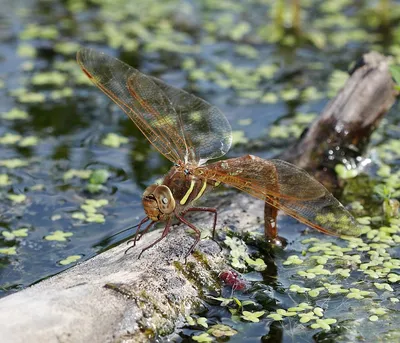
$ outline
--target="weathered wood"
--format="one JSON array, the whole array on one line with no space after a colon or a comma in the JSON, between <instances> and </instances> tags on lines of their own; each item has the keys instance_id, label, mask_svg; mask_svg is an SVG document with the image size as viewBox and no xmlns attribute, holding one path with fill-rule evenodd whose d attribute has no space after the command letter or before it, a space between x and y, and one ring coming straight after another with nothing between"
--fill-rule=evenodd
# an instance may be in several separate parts
<instances>
[{"instance_id":1,"label":"weathered wood","mask_svg":"<svg viewBox=\"0 0 400 343\"><path fill-rule=\"evenodd\" d=\"M188 263L184 265L184 257L194 240L187 227L181 225L173 230L161 243L146 251L138 261L138 255L143 248L160 236L161 229L146 234L128 254L123 254L128 245L122 244L101 254L66 271L15 294L0 299L0 331L1 343L110 342L148 342L155 336L173 332L177 321L182 320L184 315L194 312L201 302L201 295L206 290L219 290L218 274L227 268L224 256L217 243L209 239L203 239L196 248L196 252L188 257ZM253 228L259 226L258 220L262 215L262 202L239 193L234 203L219 212L218 229L224 225L233 225L243 228ZM192 221L198 228L211 227L212 216L204 215L194 215ZM214 194L209 201L218 206L227 201Z\"/></svg>"},{"instance_id":2,"label":"weathered wood","mask_svg":"<svg viewBox=\"0 0 400 343\"><path fill-rule=\"evenodd\" d=\"M364 55L362 60L353 69L350 76L345 85L339 92L336 97L329 102L320 115L294 145L278 157L292 163L308 171L315 176L332 190L337 184L336 175L332 170L336 164L351 160L363 155L370 137L382 118L392 106L395 101L397 93L394 88L394 84L389 69L389 63L390 59L376 52L371 52Z\"/></svg>"}]
</instances>

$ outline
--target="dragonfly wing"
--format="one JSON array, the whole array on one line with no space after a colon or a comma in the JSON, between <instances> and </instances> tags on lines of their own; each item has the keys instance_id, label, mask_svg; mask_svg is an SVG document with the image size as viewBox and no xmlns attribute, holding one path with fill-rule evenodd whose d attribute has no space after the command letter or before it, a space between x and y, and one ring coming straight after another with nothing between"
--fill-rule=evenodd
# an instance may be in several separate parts
<instances>
[{"instance_id":1,"label":"dragonfly wing","mask_svg":"<svg viewBox=\"0 0 400 343\"><path fill-rule=\"evenodd\" d=\"M121 107L157 150L173 162L184 161L196 165L208 159L222 156L229 149L231 140L231 130L226 118L219 110L206 102L184 91L170 86L157 79L144 74L115 58L92 49L84 48L77 53L77 59L82 69L92 82Z\"/></svg>"},{"instance_id":2,"label":"dragonfly wing","mask_svg":"<svg viewBox=\"0 0 400 343\"><path fill-rule=\"evenodd\" d=\"M232 141L232 136L231 127L226 117L217 107L210 104L204 100L182 90L168 85L158 79L152 78L154 82L163 92L171 102L177 114L176 121L179 122L180 134L185 137L185 141L187 142L190 149L188 162L193 162L198 161L200 165L204 164L207 160L218 158L226 154L230 148ZM135 90L135 84L132 83L131 89Z\"/></svg>"},{"instance_id":3,"label":"dragonfly wing","mask_svg":"<svg viewBox=\"0 0 400 343\"><path fill-rule=\"evenodd\" d=\"M303 170L289 163L279 160L266 160L249 155L241 157L225 160L194 169L194 173L210 179L226 183L252 195L283 211L289 215L310 226L322 232L334 235L339 235L343 234L356 236L360 234L359 226L353 217L343 206L325 187Z\"/></svg>"}]
</instances>

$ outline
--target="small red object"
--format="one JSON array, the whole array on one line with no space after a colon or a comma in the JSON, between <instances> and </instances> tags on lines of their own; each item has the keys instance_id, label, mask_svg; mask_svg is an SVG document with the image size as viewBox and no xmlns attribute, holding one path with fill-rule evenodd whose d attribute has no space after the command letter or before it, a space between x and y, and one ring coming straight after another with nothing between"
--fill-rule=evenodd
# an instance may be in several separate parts
<instances>
[{"instance_id":1,"label":"small red object","mask_svg":"<svg viewBox=\"0 0 400 343\"><path fill-rule=\"evenodd\" d=\"M232 270L227 270L229 271L224 271L219 274L220 279L226 284L232 287L233 290L243 290L247 287L245 283L241 278L238 273Z\"/></svg>"}]
</instances>

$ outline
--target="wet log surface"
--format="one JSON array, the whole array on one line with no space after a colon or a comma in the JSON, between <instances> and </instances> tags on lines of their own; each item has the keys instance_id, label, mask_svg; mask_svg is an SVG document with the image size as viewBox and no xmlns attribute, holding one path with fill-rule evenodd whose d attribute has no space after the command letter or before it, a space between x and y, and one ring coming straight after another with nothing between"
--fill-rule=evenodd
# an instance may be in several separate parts
<instances>
[{"instance_id":1,"label":"wet log surface","mask_svg":"<svg viewBox=\"0 0 400 343\"><path fill-rule=\"evenodd\" d=\"M286 150L279 158L294 164L308 171L331 190L336 189L338 181L333 170L335 165L339 163L347 164L363 155L372 133L379 124L381 120L394 103L397 95L389 69L390 59L376 52L371 52L364 55L351 71L351 75L344 86L339 92L336 97L327 104L321 114L303 134L299 140L291 147Z\"/></svg>"},{"instance_id":2,"label":"wet log surface","mask_svg":"<svg viewBox=\"0 0 400 343\"><path fill-rule=\"evenodd\" d=\"M202 240L197 248L197 252L188 258L188 263L184 265L184 257L193 240L184 225L174 228L164 241L149 250L138 261L137 256L143 248L160 236L160 229L144 236L135 248L125 255L126 244L122 244L68 270L29 288L0 300L1 342L146 342L155 335L172 332L184 315L193 311L201 302L201 294L206 290L219 288L218 273L226 268L224 254L216 243L209 239ZM298 143L280 157L313 172L329 169L331 165L330 150L337 148L334 159L339 160L354 151L355 156L361 155L370 135L382 117L394 102L393 82L388 71L387 58L372 53L363 57L367 63L355 70L346 85L328 105L320 117L301 138ZM261 229L262 202L246 195L233 192L229 197L210 194L207 206L215 206L218 210L218 227L229 225L239 230ZM203 214L192 216L192 223L200 228L211 226L211 216Z\"/></svg>"},{"instance_id":3,"label":"wet log surface","mask_svg":"<svg viewBox=\"0 0 400 343\"><path fill-rule=\"evenodd\" d=\"M173 332L177 322L198 307L201 302L201 295L211 289L218 290L220 286L218 274L226 268L224 254L218 244L209 238L201 240L194 254L190 255L185 265L184 258L194 239L187 227L181 225L174 228L166 239L144 253L140 259L137 258L142 248L147 246L161 235L161 230L156 230L145 235L128 254L123 254L128 246L124 243L49 279L43 281L29 288L0 300L1 343L32 342L148 342L151 337ZM262 202L242 194L236 196L233 204L217 194L211 195L208 203L219 208L218 228L227 225L253 230L261 227ZM207 214L189 217L198 228L210 227L213 218Z\"/></svg>"}]
</instances>

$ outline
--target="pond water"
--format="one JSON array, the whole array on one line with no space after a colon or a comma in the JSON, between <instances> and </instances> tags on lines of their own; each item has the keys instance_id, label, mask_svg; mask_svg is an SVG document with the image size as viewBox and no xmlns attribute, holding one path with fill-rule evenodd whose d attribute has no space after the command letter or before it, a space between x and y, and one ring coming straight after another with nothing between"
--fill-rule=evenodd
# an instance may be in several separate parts
<instances>
[{"instance_id":1,"label":"pond water","mask_svg":"<svg viewBox=\"0 0 400 343\"><path fill-rule=\"evenodd\" d=\"M400 63L400 6L394 0L386 11L387 1L355 3L348 1L332 2L308 0L301 3L299 27L296 22L292 2L262 0L233 1L77 0L3 0L0 21L0 294L5 296L62 271L79 261L87 259L130 236L132 231L123 231L144 216L140 198L145 187L168 171L171 164L153 149L133 123L97 89L91 86L74 60L79 46L91 46L117 57L145 73L161 78L168 83L198 95L221 109L230 122L234 133L234 142L228 157L251 153L264 158L275 156L292 142L345 82L349 65L371 50L393 55L395 62ZM308 329L294 321L283 324L264 319L259 323L231 318L230 312L218 306L218 320L236 328L242 334L232 336L231 341L307 341L313 339L321 342L340 341L340 327L334 332ZM371 142L374 165L352 183L366 185L385 184L386 178L398 171L399 107L395 104ZM277 307L268 305L267 293L274 292L266 282L258 293L256 311L264 307L271 311ZM202 325L189 326L175 340L189 341L191 335L201 333ZM363 212L363 216L378 217L379 196L372 191L365 197L375 204L374 212ZM393 318L398 318L398 309L387 299L396 298L396 290L385 298ZM284 289L290 287L290 273L286 272L275 287ZM387 319L380 332L399 336ZM348 202L358 200L355 186L349 192ZM213 302L203 316L213 319ZM373 333L376 328L366 316L368 332ZM336 306L348 309L340 298ZM288 252L281 255L282 262L289 256ZM392 256L395 260L399 252L393 250ZM292 251L301 251L300 245ZM392 268L395 276L399 269Z\"/></svg>"}]
</instances>

